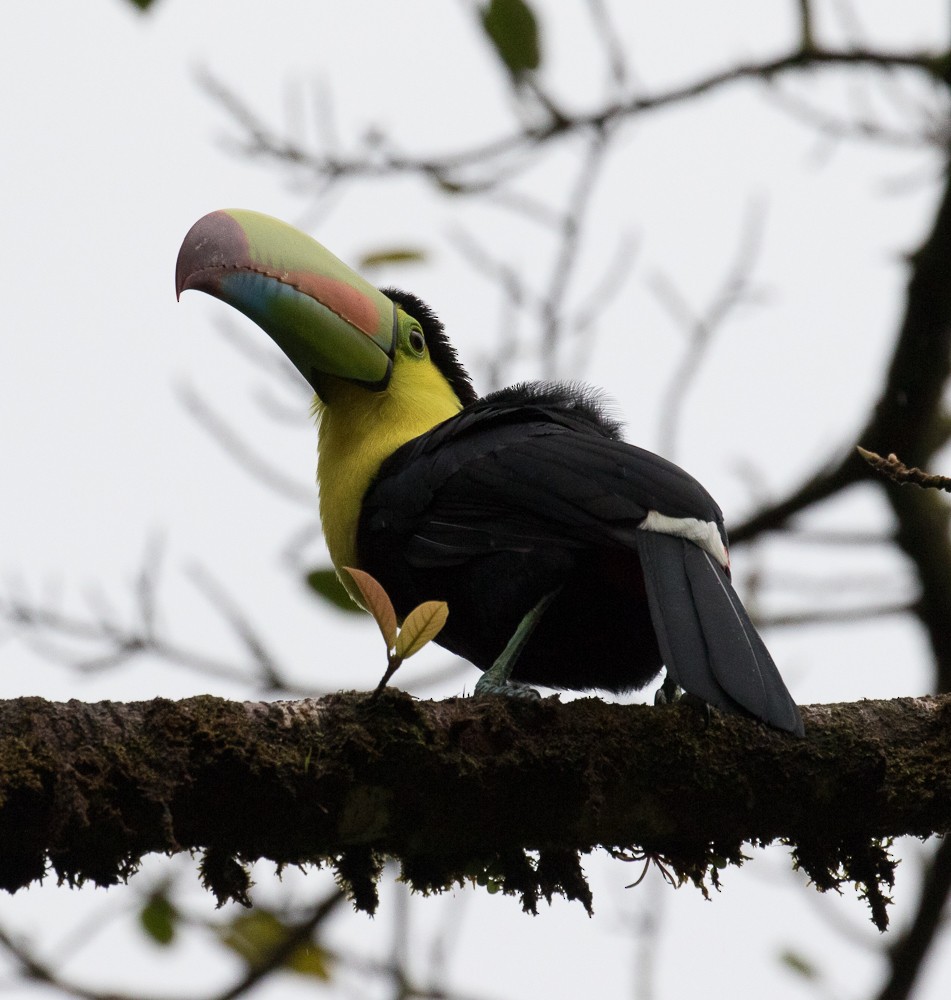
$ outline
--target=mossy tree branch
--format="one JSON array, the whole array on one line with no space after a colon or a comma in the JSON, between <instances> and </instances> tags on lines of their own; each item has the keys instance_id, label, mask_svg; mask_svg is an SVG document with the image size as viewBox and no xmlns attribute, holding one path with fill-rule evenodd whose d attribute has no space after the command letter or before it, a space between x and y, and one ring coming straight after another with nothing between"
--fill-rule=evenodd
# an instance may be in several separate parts
<instances>
[{"instance_id":1,"label":"mossy tree branch","mask_svg":"<svg viewBox=\"0 0 951 1000\"><path fill-rule=\"evenodd\" d=\"M803 711L808 734L801 740L737 717L705 714L686 704L667 709L612 705L599 700L523 702L515 699L416 701L395 691L378 700L352 693L299 702L237 703L211 697L132 703L54 703L31 697L0 703L0 886L12 892L53 871L62 881L112 884L129 876L147 852L203 851L202 876L219 897L243 898L249 885L244 865L263 857L279 864L332 864L361 907L374 908L375 878L384 855L400 859L406 880L419 889L439 889L477 873L521 894L527 907L557 891L590 903L577 855L600 847L660 855L699 884L727 861L740 862L742 845L786 841L820 889L855 880L867 891L880 926L892 867L879 844L902 833L922 836L951 829L951 696L809 707Z\"/></svg>"}]
</instances>

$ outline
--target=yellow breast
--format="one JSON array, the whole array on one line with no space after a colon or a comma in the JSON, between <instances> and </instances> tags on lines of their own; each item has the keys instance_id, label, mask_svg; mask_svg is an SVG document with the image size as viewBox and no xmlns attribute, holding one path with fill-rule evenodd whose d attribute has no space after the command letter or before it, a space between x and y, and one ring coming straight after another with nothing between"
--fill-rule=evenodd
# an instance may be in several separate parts
<instances>
[{"instance_id":1,"label":"yellow breast","mask_svg":"<svg viewBox=\"0 0 951 1000\"><path fill-rule=\"evenodd\" d=\"M398 358L387 390L372 392L358 386L340 383L315 406L318 422L318 468L319 506L324 536L334 565L344 585L356 600L357 595L348 574L339 573L344 566L357 566L356 533L363 499L384 460L399 447L457 413L463 407L446 380L428 360L416 362Z\"/></svg>"}]
</instances>

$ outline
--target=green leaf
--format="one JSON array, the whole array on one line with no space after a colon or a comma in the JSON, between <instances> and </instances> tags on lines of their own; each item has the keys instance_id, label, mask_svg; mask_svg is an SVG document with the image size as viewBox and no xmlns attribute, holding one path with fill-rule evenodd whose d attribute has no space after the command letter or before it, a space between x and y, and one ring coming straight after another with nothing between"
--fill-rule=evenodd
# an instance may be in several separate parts
<instances>
[{"instance_id":1,"label":"green leaf","mask_svg":"<svg viewBox=\"0 0 951 1000\"><path fill-rule=\"evenodd\" d=\"M239 914L231 923L220 928L218 932L223 944L241 957L250 968L257 969L269 964L276 950L282 946L294 928L284 923L272 912L262 909L256 909L251 912ZM328 956L319 946L311 942L305 942L296 948L281 965L300 974L318 978L325 981L329 979Z\"/></svg>"},{"instance_id":2,"label":"green leaf","mask_svg":"<svg viewBox=\"0 0 951 1000\"><path fill-rule=\"evenodd\" d=\"M780 956L780 960L789 970L810 981L815 981L821 978L820 974L815 965L800 953L790 950L786 950Z\"/></svg>"},{"instance_id":3,"label":"green leaf","mask_svg":"<svg viewBox=\"0 0 951 1000\"><path fill-rule=\"evenodd\" d=\"M329 956L324 950L314 943L308 943L297 947L285 964L287 968L299 974L326 981L330 979Z\"/></svg>"},{"instance_id":4,"label":"green leaf","mask_svg":"<svg viewBox=\"0 0 951 1000\"><path fill-rule=\"evenodd\" d=\"M154 0L128 0L135 7L143 11L147 11L153 4Z\"/></svg>"},{"instance_id":5,"label":"green leaf","mask_svg":"<svg viewBox=\"0 0 951 1000\"><path fill-rule=\"evenodd\" d=\"M481 11L482 26L500 58L512 74L516 76L526 71L538 69L541 61L539 34L537 20L533 11L525 0L491 0Z\"/></svg>"},{"instance_id":6,"label":"green leaf","mask_svg":"<svg viewBox=\"0 0 951 1000\"><path fill-rule=\"evenodd\" d=\"M442 601L429 601L418 606L407 616L396 640L394 652L397 657L404 660L415 654L436 636L443 629L448 617L448 605Z\"/></svg>"},{"instance_id":7,"label":"green leaf","mask_svg":"<svg viewBox=\"0 0 951 1000\"><path fill-rule=\"evenodd\" d=\"M366 609L373 616L379 627L388 651L392 649L397 639L397 619L393 605L381 584L369 574L356 568L346 567L343 569L350 575L363 597Z\"/></svg>"},{"instance_id":8,"label":"green leaf","mask_svg":"<svg viewBox=\"0 0 951 1000\"><path fill-rule=\"evenodd\" d=\"M150 897L139 914L139 921L146 934L156 943L162 946L168 946L174 939L178 914L175 908L163 893L156 893Z\"/></svg>"},{"instance_id":9,"label":"green leaf","mask_svg":"<svg viewBox=\"0 0 951 1000\"><path fill-rule=\"evenodd\" d=\"M251 912L238 914L230 923L220 928L218 932L222 943L244 960L249 967L257 968L265 964L276 948L286 937L287 929L274 914L262 909L256 909Z\"/></svg>"},{"instance_id":10,"label":"green leaf","mask_svg":"<svg viewBox=\"0 0 951 1000\"><path fill-rule=\"evenodd\" d=\"M340 581L334 569L330 568L317 568L308 573L305 578L306 583L310 589L337 608L350 613L361 613L361 609L349 594Z\"/></svg>"},{"instance_id":11,"label":"green leaf","mask_svg":"<svg viewBox=\"0 0 951 1000\"><path fill-rule=\"evenodd\" d=\"M401 248L391 248L365 253L358 263L358 269L368 269L393 264L423 263L426 259L427 255L425 251L418 248L405 247Z\"/></svg>"}]
</instances>

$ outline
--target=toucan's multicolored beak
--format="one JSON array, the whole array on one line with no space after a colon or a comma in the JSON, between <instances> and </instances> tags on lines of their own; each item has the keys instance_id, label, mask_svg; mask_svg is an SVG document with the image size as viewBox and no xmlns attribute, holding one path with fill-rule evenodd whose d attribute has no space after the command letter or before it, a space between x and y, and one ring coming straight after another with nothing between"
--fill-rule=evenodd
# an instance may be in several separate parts
<instances>
[{"instance_id":1,"label":"toucan's multicolored beak","mask_svg":"<svg viewBox=\"0 0 951 1000\"><path fill-rule=\"evenodd\" d=\"M264 214L245 210L220 210L203 217L187 233L176 264L176 295L187 289L198 289L224 301L252 319L274 340L319 394L322 376L333 376L377 390L385 389L391 373L396 341L397 305L317 242L285 223Z\"/></svg>"}]
</instances>

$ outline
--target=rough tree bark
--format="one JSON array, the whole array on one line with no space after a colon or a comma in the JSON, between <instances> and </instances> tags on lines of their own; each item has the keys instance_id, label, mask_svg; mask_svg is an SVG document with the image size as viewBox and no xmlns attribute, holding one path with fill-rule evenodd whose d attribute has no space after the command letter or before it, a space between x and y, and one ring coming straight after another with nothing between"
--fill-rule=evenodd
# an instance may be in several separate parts
<instances>
[{"instance_id":1,"label":"rough tree bark","mask_svg":"<svg viewBox=\"0 0 951 1000\"><path fill-rule=\"evenodd\" d=\"M869 899L876 924L882 927L893 866L881 842L904 833L923 837L951 829L951 696L807 707L805 739L796 738L747 720L680 705L665 709L610 704L597 700L524 702L516 699L417 701L396 691L380 699L353 692L302 702L237 703L211 697L131 703L54 703L31 697L0 703L0 886L13 892L52 871L62 882L110 884L128 877L147 852L203 851L203 879L220 898L244 898L249 883L245 865L262 857L283 864L332 864L360 907L372 909L382 857L399 858L405 878L417 889L436 890L475 876L521 894L527 909L557 891L591 904L578 856L599 847L657 858L701 885L727 863L741 863L743 845L783 840L820 889L856 881Z\"/></svg>"}]
</instances>

